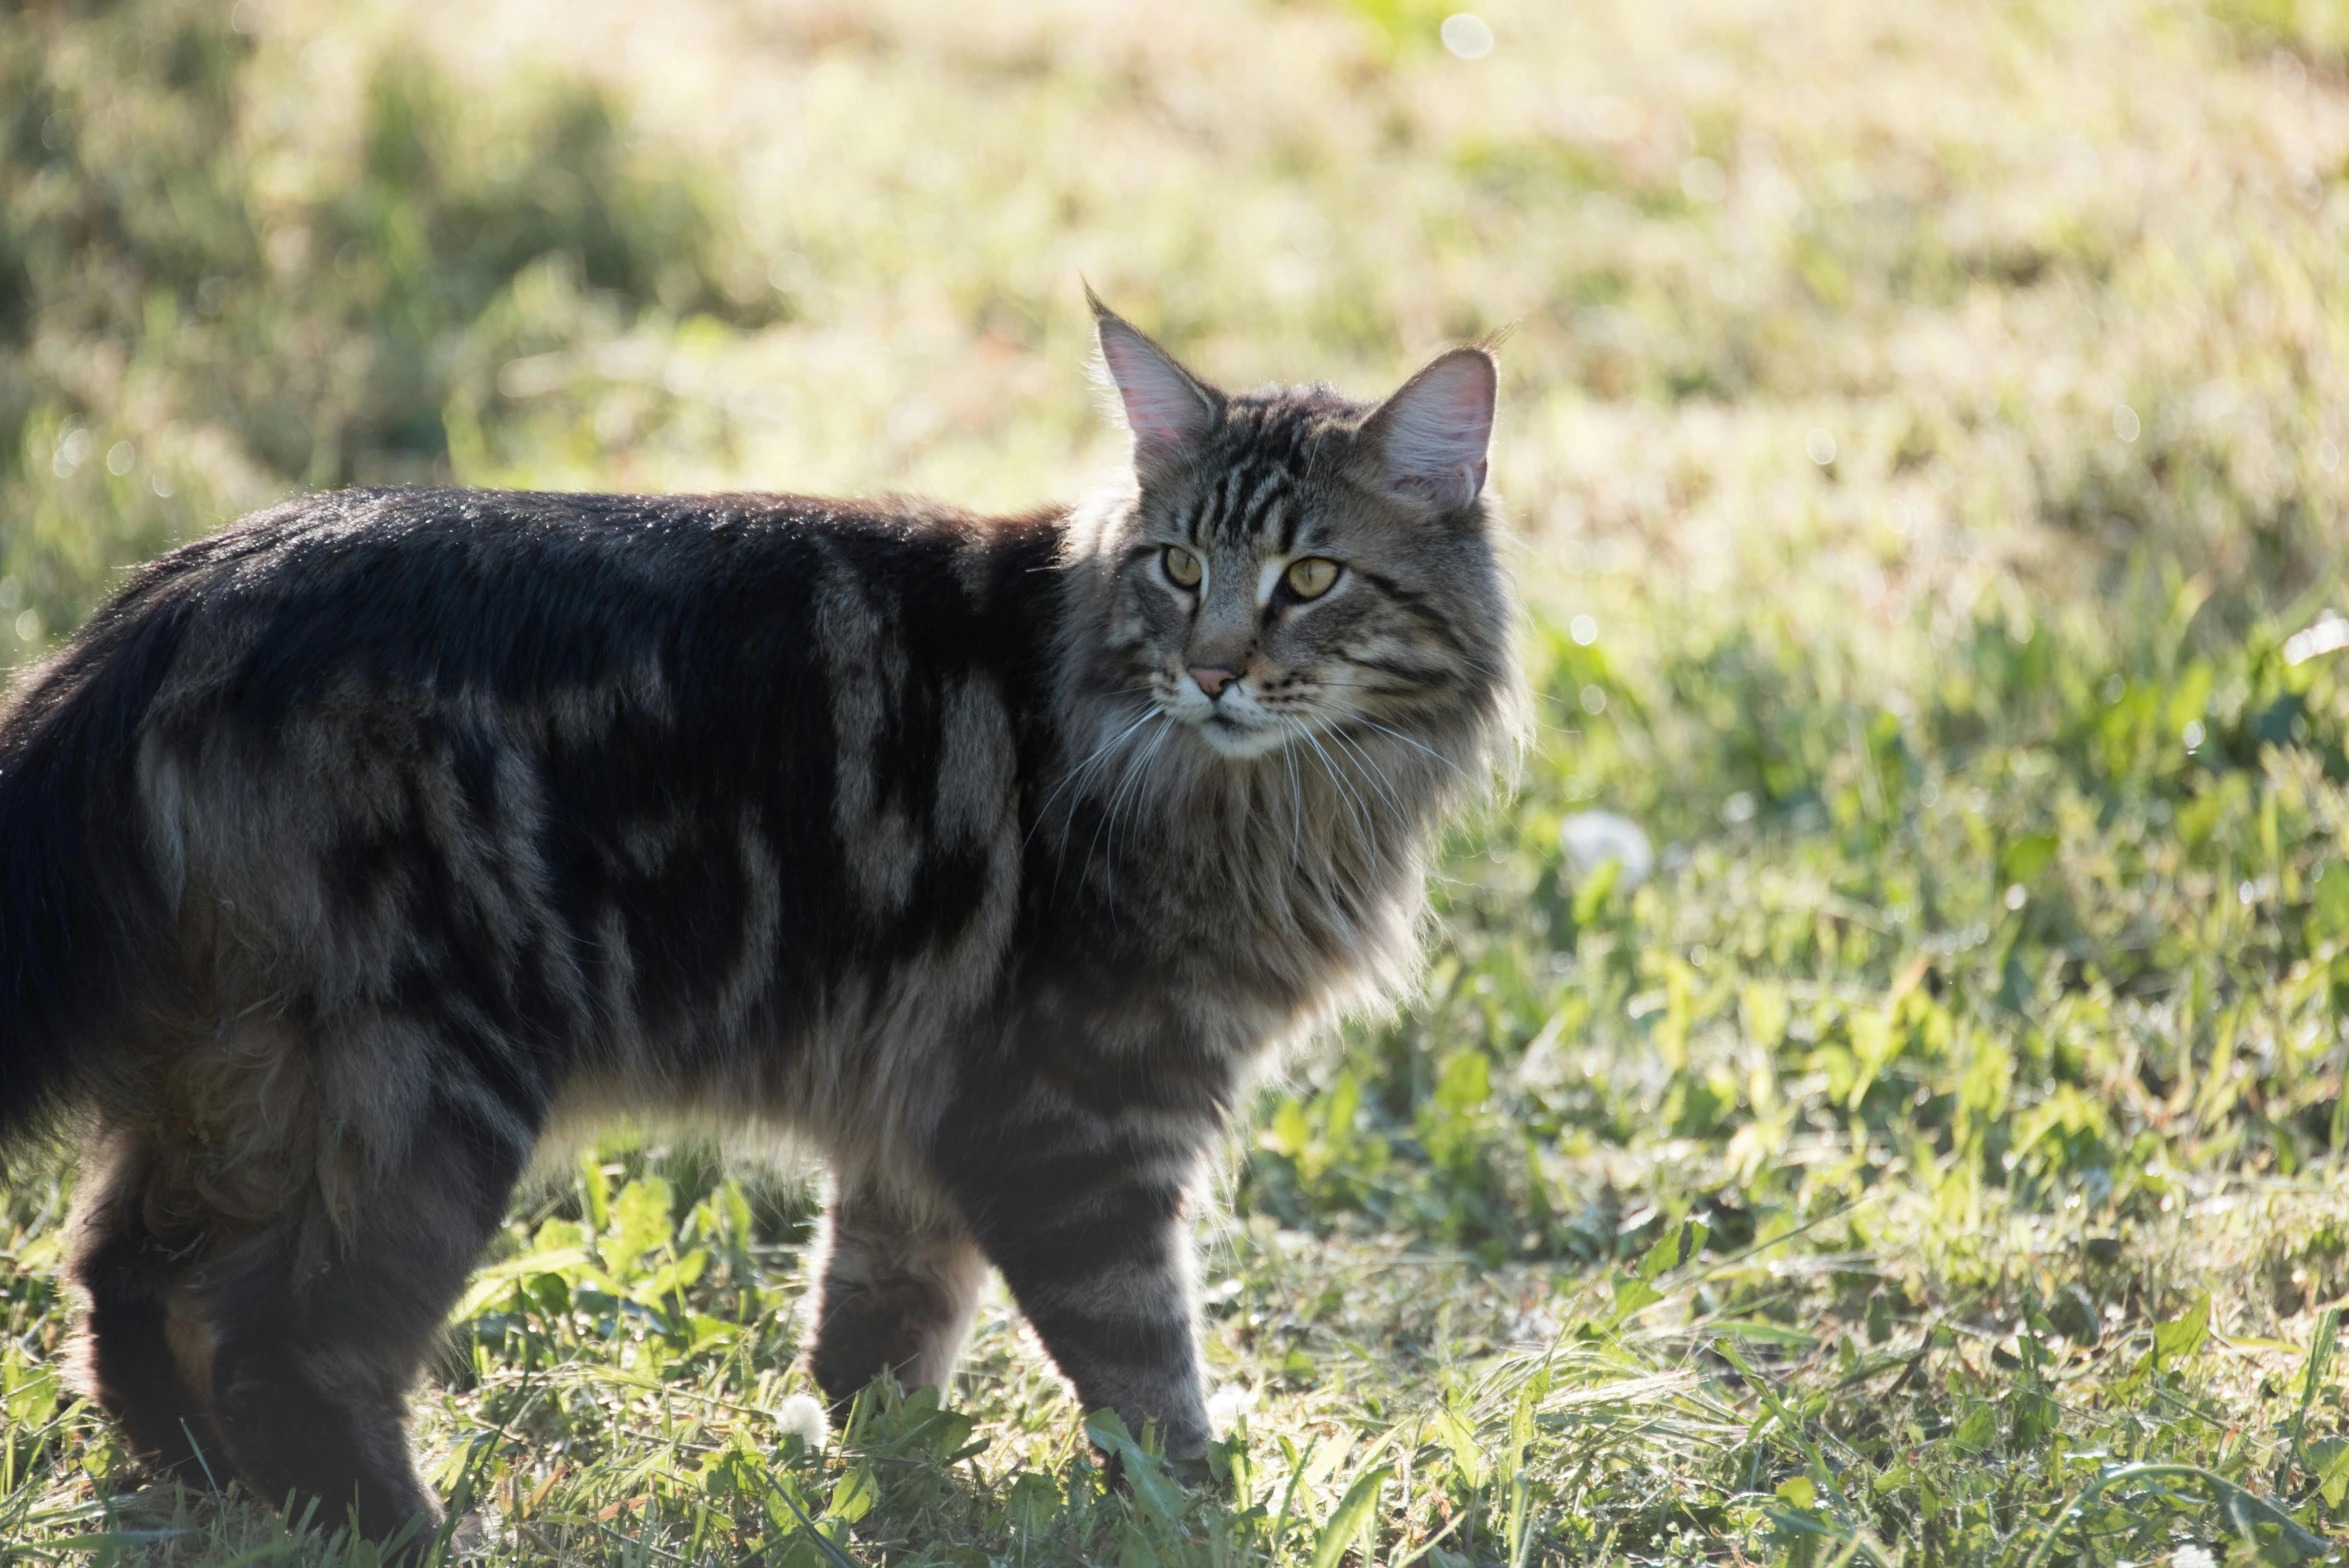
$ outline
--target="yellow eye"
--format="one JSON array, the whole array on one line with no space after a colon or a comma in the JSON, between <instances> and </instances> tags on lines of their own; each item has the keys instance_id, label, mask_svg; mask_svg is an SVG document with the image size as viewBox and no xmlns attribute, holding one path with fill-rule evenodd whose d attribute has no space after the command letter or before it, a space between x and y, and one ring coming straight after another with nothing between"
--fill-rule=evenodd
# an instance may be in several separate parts
<instances>
[{"instance_id":1,"label":"yellow eye","mask_svg":"<svg viewBox=\"0 0 2349 1568\"><path fill-rule=\"evenodd\" d=\"M1177 586L1188 589L1197 587L1202 580L1203 568L1197 557L1181 546L1168 546L1163 554L1163 564L1167 577Z\"/></svg>"},{"instance_id":2,"label":"yellow eye","mask_svg":"<svg viewBox=\"0 0 2349 1568\"><path fill-rule=\"evenodd\" d=\"M1337 579L1340 569L1338 563L1324 558L1303 558L1291 563L1285 575L1286 586L1298 600L1313 600L1328 592Z\"/></svg>"}]
</instances>

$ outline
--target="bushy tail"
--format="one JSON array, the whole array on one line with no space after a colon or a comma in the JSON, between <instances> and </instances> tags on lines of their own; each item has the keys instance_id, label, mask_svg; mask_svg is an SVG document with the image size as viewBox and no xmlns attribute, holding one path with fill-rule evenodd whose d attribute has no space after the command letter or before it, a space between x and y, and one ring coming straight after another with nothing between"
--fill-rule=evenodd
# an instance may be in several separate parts
<instances>
[{"instance_id":1,"label":"bushy tail","mask_svg":"<svg viewBox=\"0 0 2349 1568\"><path fill-rule=\"evenodd\" d=\"M59 658L34 674L0 718L0 1150L51 1129L60 1115L101 1088L121 1062L121 1040L165 966L169 914L141 828L134 760L140 727L178 649L190 605L185 598L150 593L161 575L151 572L100 613Z\"/></svg>"}]
</instances>

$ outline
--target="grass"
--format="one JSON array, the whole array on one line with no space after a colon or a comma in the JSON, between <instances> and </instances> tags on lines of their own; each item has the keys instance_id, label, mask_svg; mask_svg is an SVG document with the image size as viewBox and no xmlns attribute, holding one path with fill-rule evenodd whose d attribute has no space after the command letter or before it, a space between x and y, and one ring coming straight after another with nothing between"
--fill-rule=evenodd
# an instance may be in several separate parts
<instances>
[{"instance_id":1,"label":"grass","mask_svg":"<svg viewBox=\"0 0 2349 1568\"><path fill-rule=\"evenodd\" d=\"M2349 1529L2349 1424L2335 1343L2348 1281L2349 691L2330 627L2349 538L2349 113L2339 5L2259 0L1488 8L1494 52L1456 59L1419 0L1157 7L568 5L135 2L0 20L0 643L32 657L74 625L124 566L300 487L442 478L546 486L912 488L1003 506L1072 492L1117 456L1084 387L1079 274L1218 377L1322 376L1368 392L1444 341L1512 323L1496 481L1515 515L1541 721L1518 791L1455 836L1418 998L1301 1057L1240 1129L1203 1244L1218 1486L1182 1492L1133 1433L1082 1424L1025 1327L992 1297L951 1401L871 1397L841 1434L792 1431L809 1203L803 1180L622 1131L525 1197L418 1401L417 1437L494 1562L1396 1565L1622 1561L1933 1565L2334 1560ZM0 1231L0 1559L198 1564L370 1561L327 1520L138 1488L108 1426L63 1390L62 1171L10 1191ZM1657 849L1648 877L1567 854L1594 809L1632 818Z\"/></svg>"}]
</instances>

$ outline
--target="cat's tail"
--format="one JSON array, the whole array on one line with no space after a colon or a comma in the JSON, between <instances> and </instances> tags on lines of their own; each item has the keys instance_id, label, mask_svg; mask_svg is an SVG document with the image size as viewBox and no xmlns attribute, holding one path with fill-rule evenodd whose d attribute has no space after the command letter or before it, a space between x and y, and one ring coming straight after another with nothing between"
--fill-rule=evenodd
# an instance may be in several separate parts
<instances>
[{"instance_id":1,"label":"cat's tail","mask_svg":"<svg viewBox=\"0 0 2349 1568\"><path fill-rule=\"evenodd\" d=\"M123 1069L126 1039L169 964L171 915L142 824L135 759L142 723L178 651L191 605L187 598L154 592L162 575L151 569L86 626L60 655L25 678L0 715L0 1151L53 1130L63 1115L98 1093Z\"/></svg>"}]
</instances>

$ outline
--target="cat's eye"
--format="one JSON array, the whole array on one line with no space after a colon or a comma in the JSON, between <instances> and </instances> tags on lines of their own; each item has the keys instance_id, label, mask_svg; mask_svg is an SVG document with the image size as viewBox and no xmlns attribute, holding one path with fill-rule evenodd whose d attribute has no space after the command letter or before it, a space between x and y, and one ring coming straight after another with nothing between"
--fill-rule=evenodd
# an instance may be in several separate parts
<instances>
[{"instance_id":1,"label":"cat's eye","mask_svg":"<svg viewBox=\"0 0 2349 1568\"><path fill-rule=\"evenodd\" d=\"M1307 557L1294 561L1286 571L1285 582L1290 592L1299 600L1313 600L1328 592L1336 581L1340 570L1338 563L1324 558Z\"/></svg>"},{"instance_id":2,"label":"cat's eye","mask_svg":"<svg viewBox=\"0 0 2349 1568\"><path fill-rule=\"evenodd\" d=\"M1169 580L1180 587L1188 589L1197 587L1203 578L1203 566L1194 554L1180 546L1168 546L1163 553L1163 566Z\"/></svg>"}]
</instances>

